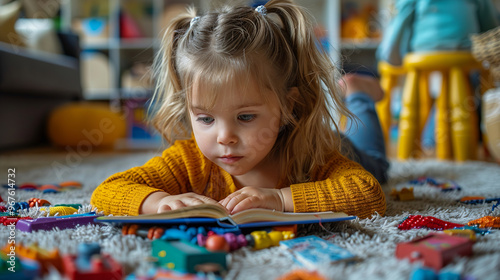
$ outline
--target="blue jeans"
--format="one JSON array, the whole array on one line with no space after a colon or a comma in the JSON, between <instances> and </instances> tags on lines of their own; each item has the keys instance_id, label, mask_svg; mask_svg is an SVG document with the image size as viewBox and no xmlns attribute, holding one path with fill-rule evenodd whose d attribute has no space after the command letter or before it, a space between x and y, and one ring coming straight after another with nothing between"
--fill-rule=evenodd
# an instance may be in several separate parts
<instances>
[{"instance_id":1,"label":"blue jeans","mask_svg":"<svg viewBox=\"0 0 500 280\"><path fill-rule=\"evenodd\" d=\"M368 171L381 183L387 182L387 171L389 167L389 163L386 156L385 144L379 120L375 108L375 102L367 95L360 92L348 96L345 100L345 104L352 113L359 118L359 121L355 121L347 124L347 129L342 138L342 148L349 158L359 163Z\"/></svg>"}]
</instances>

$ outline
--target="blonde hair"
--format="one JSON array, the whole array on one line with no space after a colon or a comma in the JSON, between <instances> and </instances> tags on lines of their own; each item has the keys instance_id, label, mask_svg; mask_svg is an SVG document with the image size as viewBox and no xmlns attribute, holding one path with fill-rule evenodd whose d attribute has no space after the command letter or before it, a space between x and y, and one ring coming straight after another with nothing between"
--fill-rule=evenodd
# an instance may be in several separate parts
<instances>
[{"instance_id":1,"label":"blonde hair","mask_svg":"<svg viewBox=\"0 0 500 280\"><path fill-rule=\"evenodd\" d=\"M249 6L225 7L197 18L193 7L171 21L165 32L162 42L162 48L155 60L155 72L156 84L153 100L158 106L152 122L169 143L173 143L176 139L191 137L191 130L188 109L193 82L198 81L211 87L214 96L218 88L226 85L236 78L252 75L261 87L267 87L275 93L280 104L282 129L271 153L278 156L282 161L281 175L288 180L289 184L300 183L308 181L312 173L325 163L328 158L340 151L340 140L333 128L339 129L331 113L335 108L339 114L351 117L351 113L344 106L340 96L337 81L340 75L325 51L321 50L313 31L313 22L304 10L289 0L272 0L264 5L267 13L257 11ZM299 94L290 94L293 87L297 87Z\"/></svg>"}]
</instances>

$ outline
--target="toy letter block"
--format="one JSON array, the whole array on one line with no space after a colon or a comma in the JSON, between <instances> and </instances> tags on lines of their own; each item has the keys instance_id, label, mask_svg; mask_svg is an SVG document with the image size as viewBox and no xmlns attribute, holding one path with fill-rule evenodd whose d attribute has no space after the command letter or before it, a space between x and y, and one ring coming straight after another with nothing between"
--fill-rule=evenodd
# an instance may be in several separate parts
<instances>
[{"instance_id":1,"label":"toy letter block","mask_svg":"<svg viewBox=\"0 0 500 280\"><path fill-rule=\"evenodd\" d=\"M467 238L456 236L450 236L446 234L430 234L422 238L416 239L412 241L398 244L396 248L396 257L401 259L408 258L411 262L418 261L422 261L424 266L426 266L438 270L445 266L452 261L455 256L467 256L472 255L472 249L473 241Z\"/></svg>"},{"instance_id":2,"label":"toy letter block","mask_svg":"<svg viewBox=\"0 0 500 280\"><path fill-rule=\"evenodd\" d=\"M158 264L163 268L179 271L185 273L210 272L224 271L227 269L225 252L210 252L205 248L195 245L183 240L173 240L169 241L158 239L152 241L152 256L158 260ZM205 271L206 268L215 268L214 271Z\"/></svg>"}]
</instances>

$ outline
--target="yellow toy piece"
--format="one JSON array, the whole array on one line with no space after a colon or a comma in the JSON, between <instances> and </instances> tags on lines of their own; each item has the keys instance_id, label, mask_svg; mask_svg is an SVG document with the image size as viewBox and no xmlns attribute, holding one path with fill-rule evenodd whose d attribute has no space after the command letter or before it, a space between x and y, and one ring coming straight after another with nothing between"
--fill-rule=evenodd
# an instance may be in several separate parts
<instances>
[{"instance_id":1,"label":"yellow toy piece","mask_svg":"<svg viewBox=\"0 0 500 280\"><path fill-rule=\"evenodd\" d=\"M271 246L272 246L273 242L272 240L266 231L254 231L250 233L254 239L254 246L253 248L257 250L267 248Z\"/></svg>"},{"instance_id":2,"label":"yellow toy piece","mask_svg":"<svg viewBox=\"0 0 500 280\"><path fill-rule=\"evenodd\" d=\"M392 189L390 196L394 198L396 200L405 201L414 200L414 198L413 187L408 188L404 187L399 191L395 189Z\"/></svg>"},{"instance_id":3,"label":"yellow toy piece","mask_svg":"<svg viewBox=\"0 0 500 280\"><path fill-rule=\"evenodd\" d=\"M448 230L444 230L443 233L453 236L458 236L470 239L470 240L475 242L476 240L476 235L474 231L470 229L446 229Z\"/></svg>"},{"instance_id":4,"label":"yellow toy piece","mask_svg":"<svg viewBox=\"0 0 500 280\"><path fill-rule=\"evenodd\" d=\"M269 237L270 238L272 242L272 246L278 246L280 241L285 239L284 238L283 233L279 231L272 231L268 233Z\"/></svg>"},{"instance_id":5,"label":"yellow toy piece","mask_svg":"<svg viewBox=\"0 0 500 280\"><path fill-rule=\"evenodd\" d=\"M41 211L49 212L49 216L57 216L55 215L61 216L70 215L74 214L78 212L78 210L72 207L62 206L56 206L54 207L41 207L40 210Z\"/></svg>"}]
</instances>

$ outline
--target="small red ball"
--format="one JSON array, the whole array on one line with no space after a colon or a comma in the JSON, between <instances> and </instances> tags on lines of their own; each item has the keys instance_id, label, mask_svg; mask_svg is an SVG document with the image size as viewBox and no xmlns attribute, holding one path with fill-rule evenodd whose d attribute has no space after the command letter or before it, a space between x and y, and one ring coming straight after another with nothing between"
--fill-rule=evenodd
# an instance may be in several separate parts
<instances>
[{"instance_id":1,"label":"small red ball","mask_svg":"<svg viewBox=\"0 0 500 280\"><path fill-rule=\"evenodd\" d=\"M212 235L207 238L205 246L207 250L212 251L222 251L229 252L230 246L227 242L223 236L217 235Z\"/></svg>"}]
</instances>

